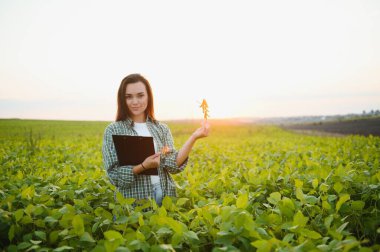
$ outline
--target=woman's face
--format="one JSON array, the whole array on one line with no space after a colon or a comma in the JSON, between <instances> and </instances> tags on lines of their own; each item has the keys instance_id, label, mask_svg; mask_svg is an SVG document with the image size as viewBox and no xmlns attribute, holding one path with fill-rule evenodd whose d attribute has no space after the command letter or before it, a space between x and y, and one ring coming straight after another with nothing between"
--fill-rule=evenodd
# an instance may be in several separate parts
<instances>
[{"instance_id":1,"label":"woman's face","mask_svg":"<svg viewBox=\"0 0 380 252\"><path fill-rule=\"evenodd\" d=\"M135 119L140 120L145 120L145 111L148 105L148 95L145 86L142 82L135 82L137 83L132 83L127 85L126 89L126 93L125 95L127 106L131 114L132 119L135 120Z\"/></svg>"}]
</instances>

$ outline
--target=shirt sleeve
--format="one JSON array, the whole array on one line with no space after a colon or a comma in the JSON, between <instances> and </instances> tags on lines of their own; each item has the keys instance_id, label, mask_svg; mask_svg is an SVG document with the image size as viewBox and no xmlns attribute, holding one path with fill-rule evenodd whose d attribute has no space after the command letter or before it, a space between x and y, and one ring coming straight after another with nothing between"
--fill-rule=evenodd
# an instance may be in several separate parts
<instances>
[{"instance_id":1,"label":"shirt sleeve","mask_svg":"<svg viewBox=\"0 0 380 252\"><path fill-rule=\"evenodd\" d=\"M169 173L174 174L178 173L184 170L188 162L188 157L179 167L177 164L176 160L178 155L178 151L175 149L174 144L173 138L170 130L168 126L164 124L163 123L163 128L165 144L170 148L170 152L164 157L164 169L166 169Z\"/></svg>"},{"instance_id":2,"label":"shirt sleeve","mask_svg":"<svg viewBox=\"0 0 380 252\"><path fill-rule=\"evenodd\" d=\"M111 183L119 188L128 187L134 182L136 175L133 174L133 166L119 166L115 148L112 138L112 130L109 126L105 130L104 134L102 150L103 160L105 169L108 177Z\"/></svg>"}]
</instances>

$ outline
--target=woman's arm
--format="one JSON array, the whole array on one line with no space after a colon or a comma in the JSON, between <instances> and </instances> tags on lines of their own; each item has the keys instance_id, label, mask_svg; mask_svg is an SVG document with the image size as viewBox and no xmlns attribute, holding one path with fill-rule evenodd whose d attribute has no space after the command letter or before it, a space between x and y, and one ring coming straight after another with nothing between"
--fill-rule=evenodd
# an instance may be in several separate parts
<instances>
[{"instance_id":1,"label":"woman's arm","mask_svg":"<svg viewBox=\"0 0 380 252\"><path fill-rule=\"evenodd\" d=\"M138 174L144 172L145 170L152 169L156 169L159 167L160 163L160 152L158 152L148 157L140 164L133 167L133 169L132 169L134 174Z\"/></svg>"},{"instance_id":2,"label":"woman's arm","mask_svg":"<svg viewBox=\"0 0 380 252\"><path fill-rule=\"evenodd\" d=\"M164 143L169 150L167 153L163 153L163 161L161 164L169 173L174 174L181 172L186 167L189 154L193 146L197 139L208 136L209 128L208 123L204 124L193 133L178 152L176 149L175 151L173 138L170 129L166 125L162 125L163 129Z\"/></svg>"},{"instance_id":3,"label":"woman's arm","mask_svg":"<svg viewBox=\"0 0 380 252\"><path fill-rule=\"evenodd\" d=\"M177 159L176 157L176 162L177 166L181 166L188 157L196 140L194 136L192 134L189 138L178 152Z\"/></svg>"},{"instance_id":4,"label":"woman's arm","mask_svg":"<svg viewBox=\"0 0 380 252\"><path fill-rule=\"evenodd\" d=\"M189 138L178 152L178 154L176 160L177 166L181 166L185 161L188 157L196 140L201 139L199 138L207 137L209 133L209 129L210 127L208 123L208 122L202 124L202 127L198 128Z\"/></svg>"}]
</instances>

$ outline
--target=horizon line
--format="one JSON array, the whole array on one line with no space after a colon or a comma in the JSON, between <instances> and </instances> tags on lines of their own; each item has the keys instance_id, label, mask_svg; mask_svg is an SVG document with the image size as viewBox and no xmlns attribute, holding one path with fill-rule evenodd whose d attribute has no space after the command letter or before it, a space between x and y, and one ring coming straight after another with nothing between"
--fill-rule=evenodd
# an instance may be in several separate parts
<instances>
[{"instance_id":1,"label":"horizon line","mask_svg":"<svg viewBox=\"0 0 380 252\"><path fill-rule=\"evenodd\" d=\"M258 121L262 120L279 119L294 118L317 117L326 117L345 116L363 115L361 116L370 115L372 114L368 113L364 114L362 113L348 113L344 114L340 114L318 115L305 115L283 116L278 116L260 117L256 116L247 117L249 116L237 117L226 117L208 118L208 121L218 121L247 120L252 120L252 123L254 120ZM73 119L51 118L50 119L44 118L31 118L9 117L0 117L0 120L28 120L51 121L77 121L100 122L114 122L114 120L107 120L87 119ZM166 122L179 121L194 121L194 122L203 120L203 118L183 118L171 119L157 120L160 121ZM372 111L378 111L377 109Z\"/></svg>"}]
</instances>

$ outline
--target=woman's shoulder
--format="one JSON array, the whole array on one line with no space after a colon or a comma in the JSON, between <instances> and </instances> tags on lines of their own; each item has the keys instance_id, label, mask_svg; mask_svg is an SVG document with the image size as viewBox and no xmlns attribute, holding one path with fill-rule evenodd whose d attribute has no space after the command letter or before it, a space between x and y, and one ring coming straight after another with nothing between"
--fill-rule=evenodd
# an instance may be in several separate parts
<instances>
[{"instance_id":1,"label":"woman's shoulder","mask_svg":"<svg viewBox=\"0 0 380 252\"><path fill-rule=\"evenodd\" d=\"M106 126L105 131L106 132L114 132L125 127L125 122L123 121L116 121L114 122L113 122Z\"/></svg>"},{"instance_id":2,"label":"woman's shoulder","mask_svg":"<svg viewBox=\"0 0 380 252\"><path fill-rule=\"evenodd\" d=\"M163 130L167 131L168 129L169 131L169 128L167 124L163 122L159 121L157 121L156 120L155 125Z\"/></svg>"}]
</instances>

